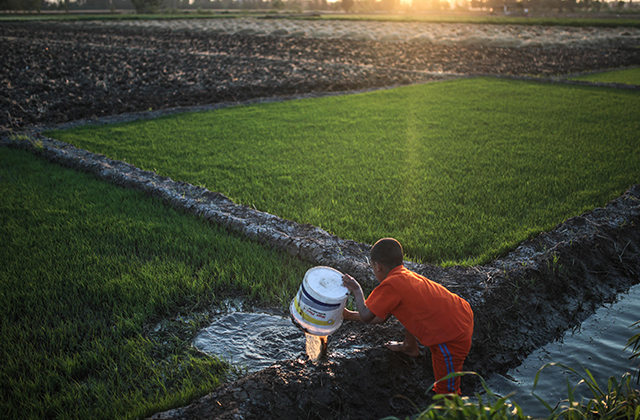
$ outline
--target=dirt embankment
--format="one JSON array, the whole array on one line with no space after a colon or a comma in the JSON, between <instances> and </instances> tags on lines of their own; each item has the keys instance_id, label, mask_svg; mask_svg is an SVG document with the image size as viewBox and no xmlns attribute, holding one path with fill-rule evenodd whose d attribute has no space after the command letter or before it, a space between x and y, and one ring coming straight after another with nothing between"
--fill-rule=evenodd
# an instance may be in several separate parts
<instances>
[{"instance_id":1,"label":"dirt embankment","mask_svg":"<svg viewBox=\"0 0 640 420\"><path fill-rule=\"evenodd\" d=\"M54 124L78 119L112 115L114 120L158 115L151 113L118 117L120 113L268 97L389 86L434 79L433 72L548 75L638 64L640 51L614 47L604 50L576 48L489 48L366 41L300 39L165 31L158 29L87 29L81 26L45 24L1 24L2 129L25 129L34 124ZM476 316L474 345L465 368L482 373L501 372L519 363L531 350L553 339L586 317L594 308L640 280L640 186L636 186L606 207L570 220L524 244L510 254L485 266L444 268L428 265L407 264L413 269L449 287L471 302ZM351 357L332 357L320 364L301 359L287 361L225 385L191 405L154 416L175 419L248 418L306 418L365 419L414 413L412 402L422 406L430 401L424 392L433 381L428 350L413 361L380 348L382 342L403 337L397 321L378 326L346 324L330 338L330 347L366 344ZM90 173L121 186L140 189L169 203L317 264L333 266L365 282L373 279L364 259L370 245L342 240L315 227L294 223L232 203L223 195L158 175L33 134L29 141L2 140L2 144L28 148L56 162ZM471 379L464 379L463 390L470 391L477 384Z\"/></svg>"}]
</instances>

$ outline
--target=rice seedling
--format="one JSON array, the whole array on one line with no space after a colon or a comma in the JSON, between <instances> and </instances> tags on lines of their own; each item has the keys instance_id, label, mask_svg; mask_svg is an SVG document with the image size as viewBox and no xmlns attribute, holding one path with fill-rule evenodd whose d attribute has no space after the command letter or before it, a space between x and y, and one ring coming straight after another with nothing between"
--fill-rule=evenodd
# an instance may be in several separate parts
<instances>
[{"instance_id":1,"label":"rice seedling","mask_svg":"<svg viewBox=\"0 0 640 420\"><path fill-rule=\"evenodd\" d=\"M156 120L108 126L87 127L47 133L53 138L171 177L226 194L236 202L301 223L311 223L341 237L367 243L390 236L400 239L410 260L442 264L483 264L516 247L519 243L585 211L604 205L640 179L639 122L635 110L640 107L640 92L585 86L561 86L541 83L479 78L420 85L362 94L227 108L210 112L177 115Z\"/></svg>"},{"instance_id":2,"label":"rice seedling","mask_svg":"<svg viewBox=\"0 0 640 420\"><path fill-rule=\"evenodd\" d=\"M185 403L217 386L229 371L229 366L215 358L202 355L189 345L197 330L208 324L224 298L242 295L250 303L274 306L289 304L281 300L294 294L308 266L294 259L172 209L140 193L106 184L88 175L56 166L24 151L3 148L0 154L0 311L0 411L4 418L99 419L138 418Z\"/></svg>"},{"instance_id":3,"label":"rice seedling","mask_svg":"<svg viewBox=\"0 0 640 420\"><path fill-rule=\"evenodd\" d=\"M598 83L615 83L633 85L640 85L640 68L633 68L629 69L615 70L610 71L585 75L570 78L576 80L593 82Z\"/></svg>"}]
</instances>

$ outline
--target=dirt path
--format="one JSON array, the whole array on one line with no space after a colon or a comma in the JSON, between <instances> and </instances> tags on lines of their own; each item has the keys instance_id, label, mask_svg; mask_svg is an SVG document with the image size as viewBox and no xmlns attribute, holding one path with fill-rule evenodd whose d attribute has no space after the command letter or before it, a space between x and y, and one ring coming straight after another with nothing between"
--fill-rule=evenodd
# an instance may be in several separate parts
<instances>
[{"instance_id":1,"label":"dirt path","mask_svg":"<svg viewBox=\"0 0 640 420\"><path fill-rule=\"evenodd\" d=\"M0 122L3 130L28 128L36 124L54 124L86 118L110 116L116 121L122 113L213 104L224 102L384 87L432 80L459 74L557 75L640 63L640 50L621 45L604 49L567 46L550 48L532 47L518 48L302 38L287 38L209 33L204 31L171 31L164 28L118 28L47 24L0 24L1 51ZM519 363L530 351L555 338L593 312L596 307L640 280L640 185L605 207L572 219L524 244L507 256L485 266L441 268L436 266L408 264L410 268L442 283L471 302L476 316L475 343L465 368L482 373L503 372ZM157 414L154 418L189 419L232 418L304 418L365 419L414 413L412 402L422 406L430 401L424 392L433 381L428 350L413 361L380 348L382 342L403 337L398 323L391 322L380 327L346 324L330 338L330 347L357 345L363 348L350 357L336 356L317 364L303 359L287 361L223 386L189 406ZM234 204L221 194L168 179L34 134L32 141L2 141L3 145L28 148L56 162L88 172L119 185L140 189L182 208L318 264L331 265L366 282L371 276L364 259L370 246L342 240L310 225L301 225ZM477 385L470 379L463 380L463 389L469 393Z\"/></svg>"}]
</instances>

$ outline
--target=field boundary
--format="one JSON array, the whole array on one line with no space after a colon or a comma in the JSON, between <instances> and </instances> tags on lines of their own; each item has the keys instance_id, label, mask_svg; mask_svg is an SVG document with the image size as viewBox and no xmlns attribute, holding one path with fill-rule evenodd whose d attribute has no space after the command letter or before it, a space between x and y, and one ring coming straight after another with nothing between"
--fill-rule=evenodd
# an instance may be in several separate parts
<instances>
[{"instance_id":1,"label":"field boundary","mask_svg":"<svg viewBox=\"0 0 640 420\"><path fill-rule=\"evenodd\" d=\"M438 78L432 80L407 84L332 92L313 92L309 93L255 98L242 101L224 102L218 102L210 104L175 107L156 110L133 112L88 119L80 119L65 123L45 124L28 127L19 131L32 136L37 136L44 131L53 130L65 130L90 125L107 125L145 120L150 120L182 113L203 112L217 110L235 106L242 106L298 100L349 95L394 89L400 87L410 86L442 82L457 79L468 79L486 77L510 80L516 80L579 86L605 87L628 90L640 90L640 85L632 85L616 83L607 83L572 80L568 78L584 75L600 73L603 71L598 71L579 73L557 77L545 77L493 74L489 73L468 75L455 73L443 73L408 70L398 70L402 72L427 74ZM0 136L11 136L11 132L7 133L0 130ZM622 69L631 69L639 66L623 67ZM372 67L370 66L355 66L359 67Z\"/></svg>"},{"instance_id":2,"label":"field boundary","mask_svg":"<svg viewBox=\"0 0 640 420\"><path fill-rule=\"evenodd\" d=\"M640 68L640 66L622 66L624 67L605 69L601 69L582 72L575 73L563 76L570 79L570 78L583 76L603 73L619 71L628 70L639 68Z\"/></svg>"},{"instance_id":3,"label":"field boundary","mask_svg":"<svg viewBox=\"0 0 640 420\"><path fill-rule=\"evenodd\" d=\"M469 267L446 267L406 262L407 267L440 283L470 301L476 314L475 353L484 355L474 368L479 371L499 371L515 366L536 348L558 337L569 328L578 324L604 302L614 300L617 294L640 282L640 183L606 206L567 220L555 228L521 244L515 251L486 265ZM287 252L315 265L324 265L336 268L372 285L374 280L367 259L371 245L342 239L310 224L300 224L245 206L236 204L222 194L140 169L131 164L86 151L36 133L26 138L11 139L3 136L0 145L30 150L52 162L91 174L113 184L142 191L180 210L224 226L249 238ZM495 350L496 342L500 343L500 351Z\"/></svg>"},{"instance_id":4,"label":"field boundary","mask_svg":"<svg viewBox=\"0 0 640 420\"><path fill-rule=\"evenodd\" d=\"M54 163L92 174L100 179L122 187L140 190L154 197L158 197L171 206L227 227L251 238L286 251L303 259L321 265L331 265L341 270L372 278L366 258L369 247L349 240L343 240L317 227L307 224L301 224L244 206L235 204L223 194L211 192L207 189L142 170L126 162L114 160L102 155L89 152L39 134L33 134L28 139L12 140L6 137L0 139L0 145L30 150Z\"/></svg>"},{"instance_id":5,"label":"field boundary","mask_svg":"<svg viewBox=\"0 0 640 420\"><path fill-rule=\"evenodd\" d=\"M108 125L131 122L142 120L150 120L182 113L204 112L222 109L230 107L282 102L305 99L309 99L350 95L395 89L401 87L442 82L457 79L484 77L490 77L494 75L467 75L455 73L441 73L424 71L404 70L398 70L399 72L424 74L434 76L434 80L422 81L417 83L403 84L330 92L332 91L303 93L288 95L261 97L240 101L215 102L210 104L174 107L147 111L132 112L87 119L80 119L63 123L45 124L28 127L20 131L32 135L38 135L44 131L55 130L65 130L90 125ZM351 66L357 67L380 68L371 66ZM0 136L7 135L2 130ZM530 80L538 80L536 77Z\"/></svg>"},{"instance_id":6,"label":"field boundary","mask_svg":"<svg viewBox=\"0 0 640 420\"><path fill-rule=\"evenodd\" d=\"M603 71L592 72L567 75L560 77L545 77L529 76L507 75L490 74L480 75L477 77L491 77L503 79L529 81L569 85L580 86L604 87L628 90L640 90L640 85L633 85L618 83L591 82L579 80L572 80L568 78L572 77L581 76L581 75L602 73Z\"/></svg>"}]
</instances>

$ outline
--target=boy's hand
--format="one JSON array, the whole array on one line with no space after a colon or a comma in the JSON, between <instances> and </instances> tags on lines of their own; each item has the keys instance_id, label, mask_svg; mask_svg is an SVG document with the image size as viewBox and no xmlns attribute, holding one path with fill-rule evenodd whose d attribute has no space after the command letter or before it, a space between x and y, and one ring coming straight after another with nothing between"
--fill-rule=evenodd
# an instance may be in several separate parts
<instances>
[{"instance_id":1,"label":"boy's hand","mask_svg":"<svg viewBox=\"0 0 640 420\"><path fill-rule=\"evenodd\" d=\"M351 276L347 274L344 274L342 278L343 282L343 284L351 293L355 293L357 290L361 290L361 287L359 283Z\"/></svg>"},{"instance_id":2,"label":"boy's hand","mask_svg":"<svg viewBox=\"0 0 640 420\"><path fill-rule=\"evenodd\" d=\"M343 284L353 295L358 311L354 312L345 309L343 313L344 319L351 320L367 323L380 323L385 321L384 319L380 319L372 313L366 305L361 286L354 278L347 274L344 274L342 278Z\"/></svg>"},{"instance_id":3,"label":"boy's hand","mask_svg":"<svg viewBox=\"0 0 640 420\"><path fill-rule=\"evenodd\" d=\"M352 321L358 321L362 322L362 320L358 312L354 311L351 311L345 308L343 310L343 317L345 320Z\"/></svg>"}]
</instances>

